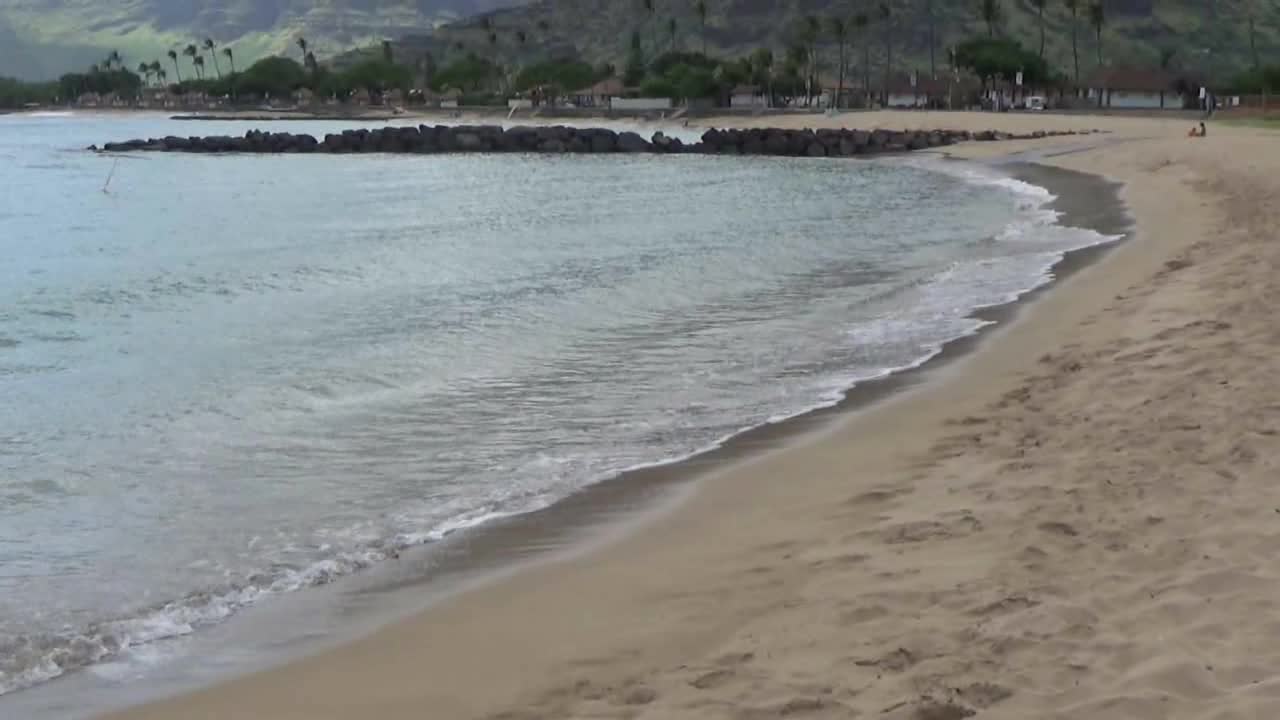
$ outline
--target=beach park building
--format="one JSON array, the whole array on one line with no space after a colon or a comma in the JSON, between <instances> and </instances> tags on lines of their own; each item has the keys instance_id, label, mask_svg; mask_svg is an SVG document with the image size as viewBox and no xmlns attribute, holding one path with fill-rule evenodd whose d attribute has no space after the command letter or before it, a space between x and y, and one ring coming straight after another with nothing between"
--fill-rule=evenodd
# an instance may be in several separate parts
<instances>
[{"instance_id":1,"label":"beach park building","mask_svg":"<svg viewBox=\"0 0 1280 720\"><path fill-rule=\"evenodd\" d=\"M1086 97L1095 105L1106 108L1123 109L1183 109L1188 99L1187 92L1196 84L1184 77L1165 69L1151 68L1112 67L1100 69L1087 78L1085 83Z\"/></svg>"},{"instance_id":2,"label":"beach park building","mask_svg":"<svg viewBox=\"0 0 1280 720\"><path fill-rule=\"evenodd\" d=\"M764 108L770 105L763 89L757 86L749 85L737 85L730 94L730 108Z\"/></svg>"},{"instance_id":3,"label":"beach park building","mask_svg":"<svg viewBox=\"0 0 1280 720\"><path fill-rule=\"evenodd\" d=\"M623 96L625 88L621 79L614 77L610 77L601 80L588 87L579 89L570 94L572 103L577 107L590 108L609 108L613 98Z\"/></svg>"},{"instance_id":4,"label":"beach park building","mask_svg":"<svg viewBox=\"0 0 1280 720\"><path fill-rule=\"evenodd\" d=\"M674 107L674 102L671 98L651 97L640 97L634 98L612 97L609 103L609 108L613 110L636 111L667 110Z\"/></svg>"}]
</instances>

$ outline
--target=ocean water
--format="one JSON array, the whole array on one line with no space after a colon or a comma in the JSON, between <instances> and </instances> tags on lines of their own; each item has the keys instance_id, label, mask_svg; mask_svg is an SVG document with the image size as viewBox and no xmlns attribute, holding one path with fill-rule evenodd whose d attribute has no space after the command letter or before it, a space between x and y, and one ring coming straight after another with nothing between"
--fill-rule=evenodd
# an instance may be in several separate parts
<instances>
[{"instance_id":1,"label":"ocean water","mask_svg":"<svg viewBox=\"0 0 1280 720\"><path fill-rule=\"evenodd\" d=\"M687 457L743 430L837 402L854 383L922 363L948 341L977 331L973 309L1005 302L1044 282L1060 254L1107 238L1057 225L1049 192L980 167L921 157L864 161L763 158L536 156L99 156L81 150L90 143L167 134L241 133L251 125L69 115L0 117L0 695L105 661L146 660L149 648L221 623L247 608L362 570L397 552L498 517L535 510L622 470ZM350 125L298 123L287 130L325 132Z\"/></svg>"}]
</instances>

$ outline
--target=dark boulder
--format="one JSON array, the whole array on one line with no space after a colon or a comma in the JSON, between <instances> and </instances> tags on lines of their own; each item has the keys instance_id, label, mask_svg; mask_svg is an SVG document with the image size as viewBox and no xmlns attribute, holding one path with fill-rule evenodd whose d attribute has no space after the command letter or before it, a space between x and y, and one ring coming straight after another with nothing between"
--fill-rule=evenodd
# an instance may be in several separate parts
<instances>
[{"instance_id":1,"label":"dark boulder","mask_svg":"<svg viewBox=\"0 0 1280 720\"><path fill-rule=\"evenodd\" d=\"M614 152L618 149L616 132L608 130L599 130L591 133L589 143L591 152L596 153L610 153Z\"/></svg>"},{"instance_id":2,"label":"dark boulder","mask_svg":"<svg viewBox=\"0 0 1280 720\"><path fill-rule=\"evenodd\" d=\"M789 142L785 133L780 131L774 131L766 134L763 146L766 154L779 156L788 154Z\"/></svg>"},{"instance_id":3,"label":"dark boulder","mask_svg":"<svg viewBox=\"0 0 1280 720\"><path fill-rule=\"evenodd\" d=\"M806 155L810 157L823 157L827 155L826 147L821 142L814 141L809 144L806 151Z\"/></svg>"},{"instance_id":4,"label":"dark boulder","mask_svg":"<svg viewBox=\"0 0 1280 720\"><path fill-rule=\"evenodd\" d=\"M453 135L454 143L454 149L461 152L476 152L484 149L484 142L478 134L468 131L459 131Z\"/></svg>"},{"instance_id":5,"label":"dark boulder","mask_svg":"<svg viewBox=\"0 0 1280 720\"><path fill-rule=\"evenodd\" d=\"M634 132L623 132L618 135L617 143L618 151L626 153L637 153L650 151L651 147L641 136Z\"/></svg>"}]
</instances>

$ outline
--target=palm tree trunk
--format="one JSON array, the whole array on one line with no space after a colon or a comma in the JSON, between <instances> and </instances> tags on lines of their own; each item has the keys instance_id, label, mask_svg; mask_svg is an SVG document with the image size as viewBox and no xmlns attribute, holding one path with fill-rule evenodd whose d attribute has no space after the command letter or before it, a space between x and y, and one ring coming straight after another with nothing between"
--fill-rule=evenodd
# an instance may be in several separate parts
<instances>
[{"instance_id":1,"label":"palm tree trunk","mask_svg":"<svg viewBox=\"0 0 1280 720\"><path fill-rule=\"evenodd\" d=\"M936 79L936 19L933 7L933 3L929 2L927 7L928 17L928 37L929 47L930 79Z\"/></svg>"},{"instance_id":2,"label":"palm tree trunk","mask_svg":"<svg viewBox=\"0 0 1280 720\"><path fill-rule=\"evenodd\" d=\"M893 57L892 52L893 48L891 28L886 28L885 33L885 38L886 60L884 74L884 86L882 89L883 103L887 108L889 96L889 86L892 74L893 62Z\"/></svg>"},{"instance_id":3,"label":"palm tree trunk","mask_svg":"<svg viewBox=\"0 0 1280 720\"><path fill-rule=\"evenodd\" d=\"M173 59L172 61L174 65L178 84L181 85L183 81L181 75L180 68L177 60Z\"/></svg>"},{"instance_id":4,"label":"palm tree trunk","mask_svg":"<svg viewBox=\"0 0 1280 720\"><path fill-rule=\"evenodd\" d=\"M1044 7L1042 4L1039 9L1040 41L1039 56L1043 61L1045 54L1045 32Z\"/></svg>"},{"instance_id":5,"label":"palm tree trunk","mask_svg":"<svg viewBox=\"0 0 1280 720\"><path fill-rule=\"evenodd\" d=\"M872 96L871 94L870 77L871 49L868 41L864 34L864 51L863 72L864 92L867 109L870 109Z\"/></svg>"},{"instance_id":6,"label":"palm tree trunk","mask_svg":"<svg viewBox=\"0 0 1280 720\"><path fill-rule=\"evenodd\" d=\"M843 97L843 84L845 72L845 57L846 43L842 38L839 45L839 57L838 80L837 95L834 101L834 108L839 110L841 101Z\"/></svg>"},{"instance_id":7,"label":"palm tree trunk","mask_svg":"<svg viewBox=\"0 0 1280 720\"><path fill-rule=\"evenodd\" d=\"M1080 77L1080 73L1078 49L1078 22L1073 12L1072 25L1072 46L1074 69L1074 76L1075 84L1079 87Z\"/></svg>"},{"instance_id":8,"label":"palm tree trunk","mask_svg":"<svg viewBox=\"0 0 1280 720\"><path fill-rule=\"evenodd\" d=\"M1256 42L1256 27L1255 18L1251 15L1248 21L1249 40L1253 67L1255 71L1260 69L1260 59L1258 53Z\"/></svg>"}]
</instances>

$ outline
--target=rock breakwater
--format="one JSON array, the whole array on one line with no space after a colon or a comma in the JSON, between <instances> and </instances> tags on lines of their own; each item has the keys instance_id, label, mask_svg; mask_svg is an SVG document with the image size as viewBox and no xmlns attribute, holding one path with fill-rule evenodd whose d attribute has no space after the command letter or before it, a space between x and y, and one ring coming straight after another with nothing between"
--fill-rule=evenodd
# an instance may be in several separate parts
<instances>
[{"instance_id":1,"label":"rock breakwater","mask_svg":"<svg viewBox=\"0 0 1280 720\"><path fill-rule=\"evenodd\" d=\"M567 153L590 154L623 153L755 155L803 157L842 157L908 152L951 145L966 141L994 141L1092 133L1097 131L1052 131L1018 135L993 131L975 133L949 130L905 131L837 129L799 130L774 128L707 130L698 142L687 143L658 131L649 140L635 132L561 126L416 126L351 129L319 138L303 133L248 131L242 136L165 137L114 142L88 148L100 152L140 152L311 154L401 153L406 154L464 153Z\"/></svg>"}]
</instances>

